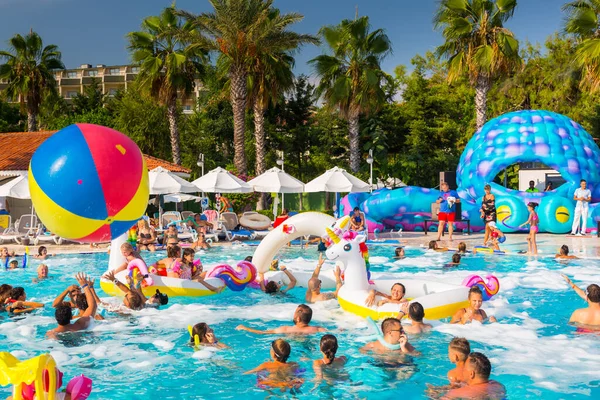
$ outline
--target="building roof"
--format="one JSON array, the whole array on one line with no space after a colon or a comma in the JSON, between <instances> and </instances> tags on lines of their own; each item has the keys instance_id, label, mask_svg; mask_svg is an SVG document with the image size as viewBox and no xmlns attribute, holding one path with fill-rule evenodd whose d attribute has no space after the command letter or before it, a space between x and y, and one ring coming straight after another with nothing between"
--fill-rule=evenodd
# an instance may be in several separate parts
<instances>
[{"instance_id":1,"label":"building roof","mask_svg":"<svg viewBox=\"0 0 600 400\"><path fill-rule=\"evenodd\" d=\"M10 175L27 171L29 166L30 159L37 148L49 137L57 131L41 131L39 132L24 132L0 133L0 175ZM144 155L147 166L149 170L153 169L160 166L174 173L189 176L190 170L183 167L155 157Z\"/></svg>"}]
</instances>

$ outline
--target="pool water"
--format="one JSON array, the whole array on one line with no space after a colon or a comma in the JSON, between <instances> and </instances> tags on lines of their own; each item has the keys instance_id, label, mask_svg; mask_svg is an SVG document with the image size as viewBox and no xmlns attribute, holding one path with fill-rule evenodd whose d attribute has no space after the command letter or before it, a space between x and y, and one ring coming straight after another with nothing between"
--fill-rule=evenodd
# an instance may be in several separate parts
<instances>
[{"instance_id":1,"label":"pool water","mask_svg":"<svg viewBox=\"0 0 600 400\"><path fill-rule=\"evenodd\" d=\"M573 260L560 263L549 257L530 258L523 256L466 255L458 268L443 268L453 253L433 253L417 247L407 247L407 259L392 259L394 247L373 245L369 251L374 278L424 278L458 284L469 274L494 274L500 279L500 294L482 308L499 319L498 324L457 326L434 321L434 330L428 334L410 337L410 341L422 355L405 360L408 365L399 369L387 366L358 351L371 331L364 320L340 310L336 300L313 305L313 324L325 327L337 336L340 346L338 353L349 357L345 372L333 385L315 385L312 360L321 358L318 348L321 335L288 338L292 347L291 361L300 362L305 382L301 388L292 392L268 391L258 388L256 375L242 375L269 358L270 343L279 335L258 335L234 330L239 323L263 330L291 324L295 307L304 301L305 289L295 288L287 295L270 296L252 289L241 292L226 291L222 295L205 298L175 298L159 310L148 309L125 316L107 313L107 321L97 322L91 332L71 334L56 341L45 339L45 332L55 326L51 301L74 281L73 275L80 270L98 278L107 268L107 254L66 255L48 259L51 279L32 284L37 260L26 270L0 271L0 282L24 286L29 299L46 303L46 308L25 317L11 318L5 313L0 314L0 351L9 351L22 360L50 351L67 379L82 373L93 379L94 390L90 399L137 399L264 398L270 395L283 398L398 398L426 398L426 384L445 385L447 371L453 367L447 357L447 345L453 336L464 336L471 341L472 350L484 352L492 362L493 378L505 384L510 399L552 399L600 397L600 337L593 335L577 335L567 323L572 310L586 306L558 274L566 272L581 288L599 279L600 261L596 259ZM229 349L217 350L206 348L196 351L189 345L187 326L206 321ZM206 267L224 262L232 264L253 253L254 246L238 245L211 249L199 255ZM280 252L281 262L293 271L314 269L318 255L314 246L305 250L296 247L286 248ZM149 262L164 257L164 253L144 254ZM540 243L543 254L549 254L555 249ZM0 388L0 397L9 396L10 388Z\"/></svg>"}]
</instances>

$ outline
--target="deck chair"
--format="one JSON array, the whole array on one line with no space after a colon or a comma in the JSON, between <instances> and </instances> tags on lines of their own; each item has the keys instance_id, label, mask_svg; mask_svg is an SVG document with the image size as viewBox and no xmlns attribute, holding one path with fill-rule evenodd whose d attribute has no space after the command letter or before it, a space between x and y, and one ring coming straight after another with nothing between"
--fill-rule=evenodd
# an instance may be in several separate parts
<instances>
[{"instance_id":1,"label":"deck chair","mask_svg":"<svg viewBox=\"0 0 600 400\"><path fill-rule=\"evenodd\" d=\"M10 215L2 215L0 218L4 219L4 223L0 229L0 245L6 240L10 241L14 240L14 236L17 235L16 229L12 223L12 219Z\"/></svg>"},{"instance_id":2,"label":"deck chair","mask_svg":"<svg viewBox=\"0 0 600 400\"><path fill-rule=\"evenodd\" d=\"M37 246L41 242L45 242L47 241L55 243L57 245L61 245L63 241L61 237L46 230L43 224L41 224L37 230L36 234L35 234L33 243Z\"/></svg>"},{"instance_id":3,"label":"deck chair","mask_svg":"<svg viewBox=\"0 0 600 400\"><path fill-rule=\"evenodd\" d=\"M162 214L162 225L165 229L170 223L174 222L177 222L182 220L181 214L179 212L175 211L169 211Z\"/></svg>"},{"instance_id":4,"label":"deck chair","mask_svg":"<svg viewBox=\"0 0 600 400\"><path fill-rule=\"evenodd\" d=\"M224 232L227 240L232 241L238 239L254 239L254 232L247 230L236 229L239 225L239 221L236 214L232 212L225 212L221 214L221 220L222 232Z\"/></svg>"},{"instance_id":5,"label":"deck chair","mask_svg":"<svg viewBox=\"0 0 600 400\"><path fill-rule=\"evenodd\" d=\"M22 243L23 238L28 237L33 237L37 231L38 227L38 220L36 215L28 214L23 214L15 224L14 231L6 235L0 235L0 244L7 240L10 241L14 240L18 244Z\"/></svg>"},{"instance_id":6,"label":"deck chair","mask_svg":"<svg viewBox=\"0 0 600 400\"><path fill-rule=\"evenodd\" d=\"M222 225L219 219L219 213L215 210L205 210L202 214L206 217L207 221L213 225L211 232L207 232L205 235L206 240L210 239L219 242L219 232L222 231Z\"/></svg>"},{"instance_id":7,"label":"deck chair","mask_svg":"<svg viewBox=\"0 0 600 400\"><path fill-rule=\"evenodd\" d=\"M181 214L182 220L186 220L189 217L193 217L194 215L195 214L191 211L182 211Z\"/></svg>"}]
</instances>

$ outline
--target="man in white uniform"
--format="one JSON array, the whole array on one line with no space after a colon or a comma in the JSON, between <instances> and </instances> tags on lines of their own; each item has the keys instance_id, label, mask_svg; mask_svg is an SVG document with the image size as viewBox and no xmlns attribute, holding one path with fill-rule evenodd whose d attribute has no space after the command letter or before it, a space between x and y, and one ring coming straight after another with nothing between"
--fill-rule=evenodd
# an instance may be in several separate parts
<instances>
[{"instance_id":1,"label":"man in white uniform","mask_svg":"<svg viewBox=\"0 0 600 400\"><path fill-rule=\"evenodd\" d=\"M574 193L574 199L577 203L576 204L575 213L572 228L571 234L574 235L581 236L586 234L586 227L588 215L589 207L589 203L591 199L591 191L587 187L587 182L583 178L580 182L580 188L576 189ZM581 217L583 219L581 229L578 234L578 231L579 226Z\"/></svg>"}]
</instances>

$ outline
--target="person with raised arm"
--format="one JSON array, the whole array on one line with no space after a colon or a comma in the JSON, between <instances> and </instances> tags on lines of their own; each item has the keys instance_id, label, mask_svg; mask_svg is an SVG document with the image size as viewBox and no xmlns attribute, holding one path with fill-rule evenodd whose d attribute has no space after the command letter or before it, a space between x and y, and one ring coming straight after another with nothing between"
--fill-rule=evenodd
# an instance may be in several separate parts
<instances>
[{"instance_id":1,"label":"person with raised arm","mask_svg":"<svg viewBox=\"0 0 600 400\"><path fill-rule=\"evenodd\" d=\"M315 303L319 301L324 301L337 298L338 293L343 284L341 278L341 272L339 266L335 266L336 290L333 292L321 292L321 288L322 282L319 278L320 273L324 260L321 252L319 255L319 260L310 280L309 278L305 299L309 303Z\"/></svg>"},{"instance_id":2,"label":"person with raised arm","mask_svg":"<svg viewBox=\"0 0 600 400\"><path fill-rule=\"evenodd\" d=\"M97 304L96 299L93 293L93 289L94 281L90 280L84 273L80 272L75 277L80 286L83 293L82 295L85 295L88 307L83 313L75 322L71 323L72 315L72 307L68 304L61 304L56 307L55 312L55 318L59 326L49 331L48 331L46 335L56 339L58 333L82 331L91 327L97 311Z\"/></svg>"},{"instance_id":3,"label":"person with raised arm","mask_svg":"<svg viewBox=\"0 0 600 400\"><path fill-rule=\"evenodd\" d=\"M600 331L600 286L596 284L590 284L585 291L573 283L566 275L562 274L562 276L569 285L581 298L587 302L588 307L575 310L571 316L569 322L574 324L583 325L579 331L583 333Z\"/></svg>"}]
</instances>

